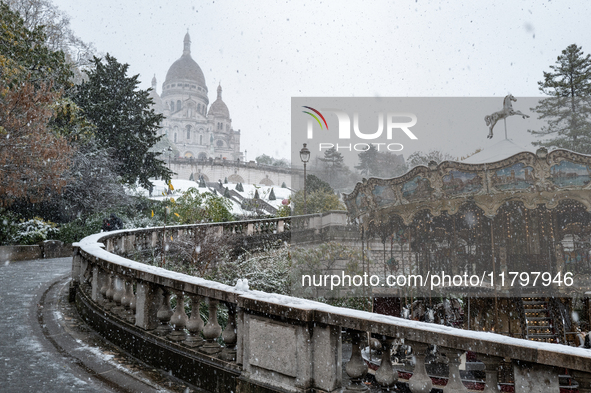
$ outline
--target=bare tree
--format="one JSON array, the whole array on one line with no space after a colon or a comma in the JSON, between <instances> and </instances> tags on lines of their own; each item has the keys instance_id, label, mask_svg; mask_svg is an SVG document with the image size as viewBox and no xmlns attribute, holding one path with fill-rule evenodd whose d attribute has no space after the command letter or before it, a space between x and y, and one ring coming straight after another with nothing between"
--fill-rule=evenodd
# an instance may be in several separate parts
<instances>
[{"instance_id":1,"label":"bare tree","mask_svg":"<svg viewBox=\"0 0 591 393\"><path fill-rule=\"evenodd\" d=\"M421 151L417 151L413 153L408 157L407 162L409 169L411 169L419 165L428 166L429 162L434 161L438 164L444 161L456 161L457 158L448 153L437 150L430 150L427 154Z\"/></svg>"},{"instance_id":2,"label":"bare tree","mask_svg":"<svg viewBox=\"0 0 591 393\"><path fill-rule=\"evenodd\" d=\"M77 68L82 68L89 65L96 51L92 43L86 43L74 34L70 26L70 20L69 16L58 8L49 0L6 0L6 2L13 11L18 12L24 21L24 25L27 29L31 30L43 25L46 36L46 46L53 51L63 51L66 55L67 59ZM78 71L75 76L80 77L80 73Z\"/></svg>"}]
</instances>

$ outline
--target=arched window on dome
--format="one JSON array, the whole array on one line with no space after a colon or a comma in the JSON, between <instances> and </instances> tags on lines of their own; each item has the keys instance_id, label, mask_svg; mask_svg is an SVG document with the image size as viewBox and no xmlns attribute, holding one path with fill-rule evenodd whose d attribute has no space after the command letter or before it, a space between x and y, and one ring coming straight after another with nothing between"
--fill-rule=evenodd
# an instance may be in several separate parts
<instances>
[{"instance_id":1,"label":"arched window on dome","mask_svg":"<svg viewBox=\"0 0 591 393\"><path fill-rule=\"evenodd\" d=\"M199 144L202 145L203 143L203 135L200 135L199 138Z\"/></svg>"},{"instance_id":2,"label":"arched window on dome","mask_svg":"<svg viewBox=\"0 0 591 393\"><path fill-rule=\"evenodd\" d=\"M190 140L191 136L191 126L189 125L186 126L187 134L187 139Z\"/></svg>"},{"instance_id":3,"label":"arched window on dome","mask_svg":"<svg viewBox=\"0 0 591 393\"><path fill-rule=\"evenodd\" d=\"M181 101L179 100L177 100L177 108L176 106L177 111L180 111L181 109Z\"/></svg>"},{"instance_id":4,"label":"arched window on dome","mask_svg":"<svg viewBox=\"0 0 591 393\"><path fill-rule=\"evenodd\" d=\"M201 114L201 104L198 104L197 108L197 112Z\"/></svg>"},{"instance_id":5,"label":"arched window on dome","mask_svg":"<svg viewBox=\"0 0 591 393\"><path fill-rule=\"evenodd\" d=\"M174 136L174 143L177 143L177 133L175 133Z\"/></svg>"}]
</instances>

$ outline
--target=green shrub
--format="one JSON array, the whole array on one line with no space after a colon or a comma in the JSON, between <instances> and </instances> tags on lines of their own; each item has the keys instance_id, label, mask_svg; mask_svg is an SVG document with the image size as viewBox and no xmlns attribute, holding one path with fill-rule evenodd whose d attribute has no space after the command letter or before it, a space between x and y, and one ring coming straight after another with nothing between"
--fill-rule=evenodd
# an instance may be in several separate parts
<instances>
[{"instance_id":1,"label":"green shrub","mask_svg":"<svg viewBox=\"0 0 591 393\"><path fill-rule=\"evenodd\" d=\"M69 223L67 223L61 226L57 235L56 240L59 240L65 243L72 243L77 242L87 236L100 232L102 228L102 215L96 215L86 220L77 219Z\"/></svg>"},{"instance_id":2,"label":"green shrub","mask_svg":"<svg viewBox=\"0 0 591 393\"><path fill-rule=\"evenodd\" d=\"M49 221L45 221L38 217L26 221L22 220L16 224L17 230L16 234L11 237L11 241L13 244L28 245L32 245L48 239L55 239L59 231L56 225Z\"/></svg>"},{"instance_id":3,"label":"green shrub","mask_svg":"<svg viewBox=\"0 0 591 393\"><path fill-rule=\"evenodd\" d=\"M4 210L0 210L0 245L12 244L12 239L17 235L18 231L18 225L19 217L16 213L9 211Z\"/></svg>"}]
</instances>

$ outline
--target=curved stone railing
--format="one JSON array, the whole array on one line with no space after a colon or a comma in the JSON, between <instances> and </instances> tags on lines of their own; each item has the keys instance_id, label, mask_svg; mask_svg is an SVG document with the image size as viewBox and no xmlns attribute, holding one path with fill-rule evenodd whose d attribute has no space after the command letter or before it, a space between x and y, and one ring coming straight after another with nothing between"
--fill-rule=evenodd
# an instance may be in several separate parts
<instances>
[{"instance_id":1,"label":"curved stone railing","mask_svg":"<svg viewBox=\"0 0 591 393\"><path fill-rule=\"evenodd\" d=\"M369 332L389 349L395 340L403 338L412 348L417 363L408 384L412 393L428 393L434 385L425 368L428 345L436 345L449 361L449 379L443 392L467 391L459 376L460 356L469 350L484 363L486 376L485 392L500 392L497 379L498 366L504 360L513 362L515 392L560 392L558 377L566 371L579 383L578 392L591 392L591 350L505 337L497 334L464 330L331 306L313 301L233 287L133 261L117 254L154 247L165 236L163 227L95 234L74 245L71 295L75 298L81 315L108 339L150 364L202 389L218 392L337 392L344 385L345 391L363 391L367 389L362 381L368 370L360 351L361 338ZM292 231L295 227L317 230L331 222L346 224L344 212L280 219L167 227L166 234L189 234L204 228L215 233L240 233L248 235L259 233ZM386 390L394 386L400 375L390 362L383 361L375 373L375 381ZM342 376L342 331L350 332L352 339L352 355L345 368L348 379ZM218 309L221 304L228 310L227 324L223 332L218 320ZM202 303L206 303L209 317L205 325L198 310ZM190 302L191 318L185 314L185 304ZM172 310L170 300L174 293L177 306Z\"/></svg>"}]
</instances>

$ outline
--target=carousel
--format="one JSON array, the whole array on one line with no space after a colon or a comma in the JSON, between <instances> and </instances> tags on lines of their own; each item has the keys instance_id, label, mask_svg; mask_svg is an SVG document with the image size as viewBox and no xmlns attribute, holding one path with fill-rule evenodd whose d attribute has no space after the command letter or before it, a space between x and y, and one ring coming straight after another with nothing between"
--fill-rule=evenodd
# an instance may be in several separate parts
<instances>
[{"instance_id":1,"label":"carousel","mask_svg":"<svg viewBox=\"0 0 591 393\"><path fill-rule=\"evenodd\" d=\"M401 177L389 179L370 178L358 183L352 193L344 196L350 218L358 223L362 234L362 244L375 274L394 277L420 275L428 285L373 287L374 311L392 315L459 326L466 329L492 331L502 334L534 340L578 345L575 334L578 330L589 331L589 317L591 230L591 157L569 151L538 149L535 153L524 151L507 138L459 163L449 161L416 167ZM451 276L449 280L432 288L434 274ZM452 283L453 276L474 278L473 282Z\"/></svg>"}]
</instances>

